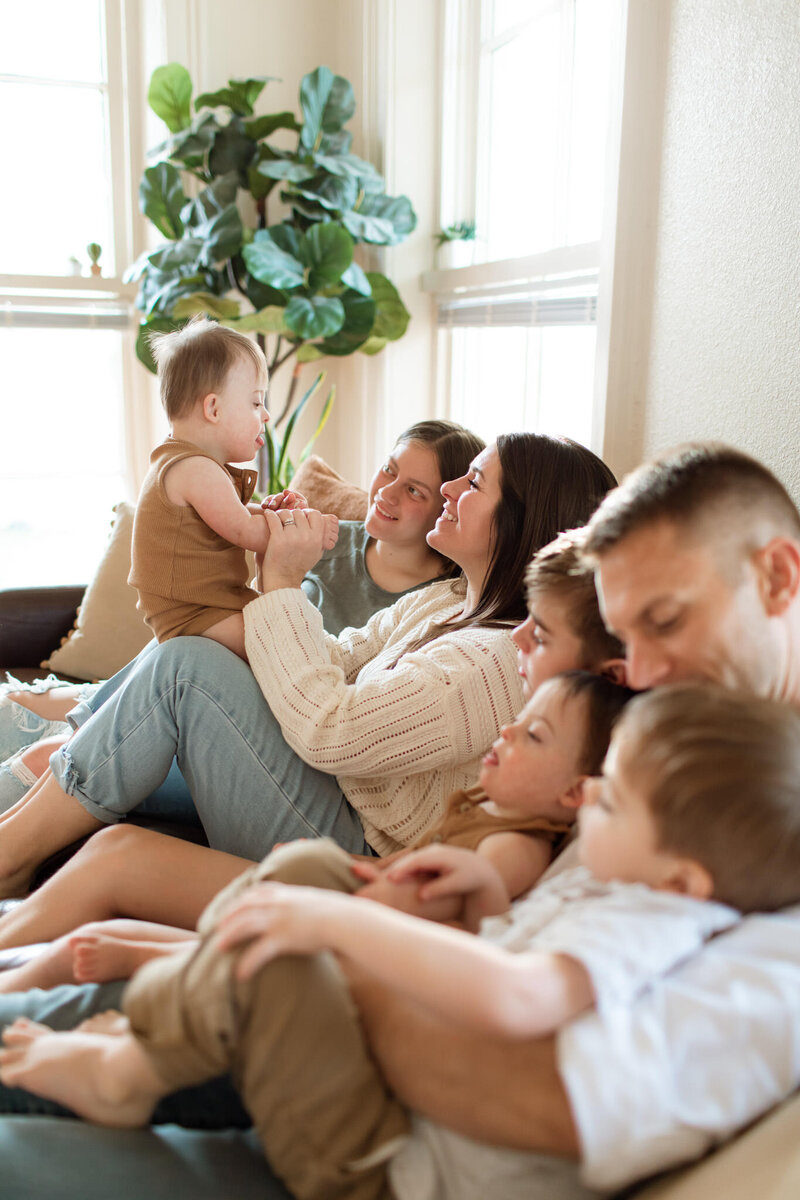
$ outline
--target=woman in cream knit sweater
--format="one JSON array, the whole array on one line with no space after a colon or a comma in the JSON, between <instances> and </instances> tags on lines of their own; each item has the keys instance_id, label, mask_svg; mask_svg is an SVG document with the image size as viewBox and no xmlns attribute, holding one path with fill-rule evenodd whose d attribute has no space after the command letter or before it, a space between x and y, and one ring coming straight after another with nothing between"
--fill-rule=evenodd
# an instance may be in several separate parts
<instances>
[{"instance_id":1,"label":"woman in cream knit sweater","mask_svg":"<svg viewBox=\"0 0 800 1200\"><path fill-rule=\"evenodd\" d=\"M332 638L324 633L319 614L305 598L299 583L321 553L321 517L313 512L295 512L295 523L284 528L275 514L268 514L272 536L262 572L262 595L245 609L246 643L251 667L207 639L178 639L153 648L117 692L51 761L51 770L4 819L0 848L0 885L5 895L20 893L38 862L61 846L118 821L158 784L176 754L212 848L224 854L139 831L102 839L106 855L120 863L114 848L124 839L126 870L112 872L116 912L191 927L210 896L243 869L240 857L261 857L277 842L327 834L349 851L382 854L410 843L439 818L446 795L473 782L483 753L521 705L522 694L510 628L524 617L523 572L534 552L563 529L583 524L614 479L602 462L575 442L532 434L514 434L479 453L465 477L442 485L443 508L428 543L462 567L462 579L439 582L375 615L366 627ZM54 930L50 907L48 937L99 914L87 906L97 895L99 853L93 853L92 887L77 887L80 865L71 867L72 884ZM41 937L38 919L51 884L2 922L1 946ZM129 843L139 837L144 853L133 856Z\"/></svg>"}]
</instances>

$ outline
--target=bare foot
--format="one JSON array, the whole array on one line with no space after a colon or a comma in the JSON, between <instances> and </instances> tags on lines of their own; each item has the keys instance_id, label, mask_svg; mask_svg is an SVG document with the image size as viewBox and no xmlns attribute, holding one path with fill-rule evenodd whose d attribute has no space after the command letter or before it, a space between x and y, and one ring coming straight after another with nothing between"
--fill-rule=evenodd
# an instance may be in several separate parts
<instances>
[{"instance_id":1,"label":"bare foot","mask_svg":"<svg viewBox=\"0 0 800 1200\"><path fill-rule=\"evenodd\" d=\"M72 950L72 968L75 981L79 983L102 982L131 978L138 968L154 958L169 954L182 947L184 943L175 942L157 943L133 941L105 933L77 934L68 940ZM187 942L191 935L187 932Z\"/></svg>"},{"instance_id":2,"label":"bare foot","mask_svg":"<svg viewBox=\"0 0 800 1200\"><path fill-rule=\"evenodd\" d=\"M161 1081L144 1052L131 1035L109 1036L103 1034L74 1032L60 1033L50 1031L35 1033L29 1041L16 1042L11 1026L4 1034L5 1049L0 1052L0 1079L5 1086L19 1087L62 1104L86 1119L102 1125L134 1128L147 1123L158 1100L169 1090Z\"/></svg>"},{"instance_id":3,"label":"bare foot","mask_svg":"<svg viewBox=\"0 0 800 1200\"><path fill-rule=\"evenodd\" d=\"M26 1046L42 1036L53 1033L51 1028L43 1024L35 1022L25 1017L19 1017L3 1031L2 1039L5 1046Z\"/></svg>"},{"instance_id":4,"label":"bare foot","mask_svg":"<svg viewBox=\"0 0 800 1200\"><path fill-rule=\"evenodd\" d=\"M76 1027L76 1032L95 1033L116 1036L130 1032L130 1024L127 1017L122 1013L116 1010L110 1010L95 1014L87 1018Z\"/></svg>"}]
</instances>

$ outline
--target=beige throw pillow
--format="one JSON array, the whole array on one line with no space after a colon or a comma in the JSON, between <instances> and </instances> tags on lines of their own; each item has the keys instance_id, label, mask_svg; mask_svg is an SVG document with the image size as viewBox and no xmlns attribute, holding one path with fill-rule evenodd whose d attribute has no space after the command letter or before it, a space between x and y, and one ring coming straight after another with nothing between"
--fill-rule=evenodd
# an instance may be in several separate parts
<instances>
[{"instance_id":1,"label":"beige throw pillow","mask_svg":"<svg viewBox=\"0 0 800 1200\"><path fill-rule=\"evenodd\" d=\"M364 520L368 507L368 496L366 491L348 482L319 456L311 454L298 468L289 485L289 489L298 491L307 497L310 506L323 512L336 514L341 520Z\"/></svg>"},{"instance_id":2,"label":"beige throw pillow","mask_svg":"<svg viewBox=\"0 0 800 1200\"><path fill-rule=\"evenodd\" d=\"M136 607L137 591L126 583L131 561L131 540L135 506L124 502L114 506L115 517L108 545L94 578L87 588L73 628L61 644L42 665L58 674L86 680L107 679L127 664L153 637Z\"/></svg>"}]
</instances>

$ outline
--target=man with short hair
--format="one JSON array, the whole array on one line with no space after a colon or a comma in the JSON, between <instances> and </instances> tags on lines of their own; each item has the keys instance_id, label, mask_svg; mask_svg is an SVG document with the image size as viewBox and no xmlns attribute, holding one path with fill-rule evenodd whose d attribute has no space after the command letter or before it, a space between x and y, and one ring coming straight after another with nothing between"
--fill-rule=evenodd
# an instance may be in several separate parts
<instances>
[{"instance_id":1,"label":"man with short hair","mask_svg":"<svg viewBox=\"0 0 800 1200\"><path fill-rule=\"evenodd\" d=\"M635 470L605 500L589 522L584 549L595 565L598 593L607 626L625 643L629 685L641 689L690 678L708 679L800 705L800 515L784 488L761 463L723 444L687 445Z\"/></svg>"}]
</instances>

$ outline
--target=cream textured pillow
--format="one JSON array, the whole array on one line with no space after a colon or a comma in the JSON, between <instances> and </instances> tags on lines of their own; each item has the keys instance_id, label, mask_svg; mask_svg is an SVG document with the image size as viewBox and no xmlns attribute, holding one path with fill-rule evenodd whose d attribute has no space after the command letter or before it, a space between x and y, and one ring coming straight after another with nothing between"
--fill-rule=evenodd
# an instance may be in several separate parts
<instances>
[{"instance_id":1,"label":"cream textured pillow","mask_svg":"<svg viewBox=\"0 0 800 1200\"><path fill-rule=\"evenodd\" d=\"M335 514L342 520L365 520L368 507L368 496L366 491L348 482L319 456L311 454L298 468L289 485L290 489L299 491L307 498L310 506L321 511Z\"/></svg>"},{"instance_id":2,"label":"cream textured pillow","mask_svg":"<svg viewBox=\"0 0 800 1200\"><path fill-rule=\"evenodd\" d=\"M42 665L57 673L87 680L105 679L114 674L134 658L153 636L136 607L137 593L127 582L131 561L131 540L135 506L124 502L114 506L115 517L108 545L94 578L87 588L73 628L61 644Z\"/></svg>"}]
</instances>

